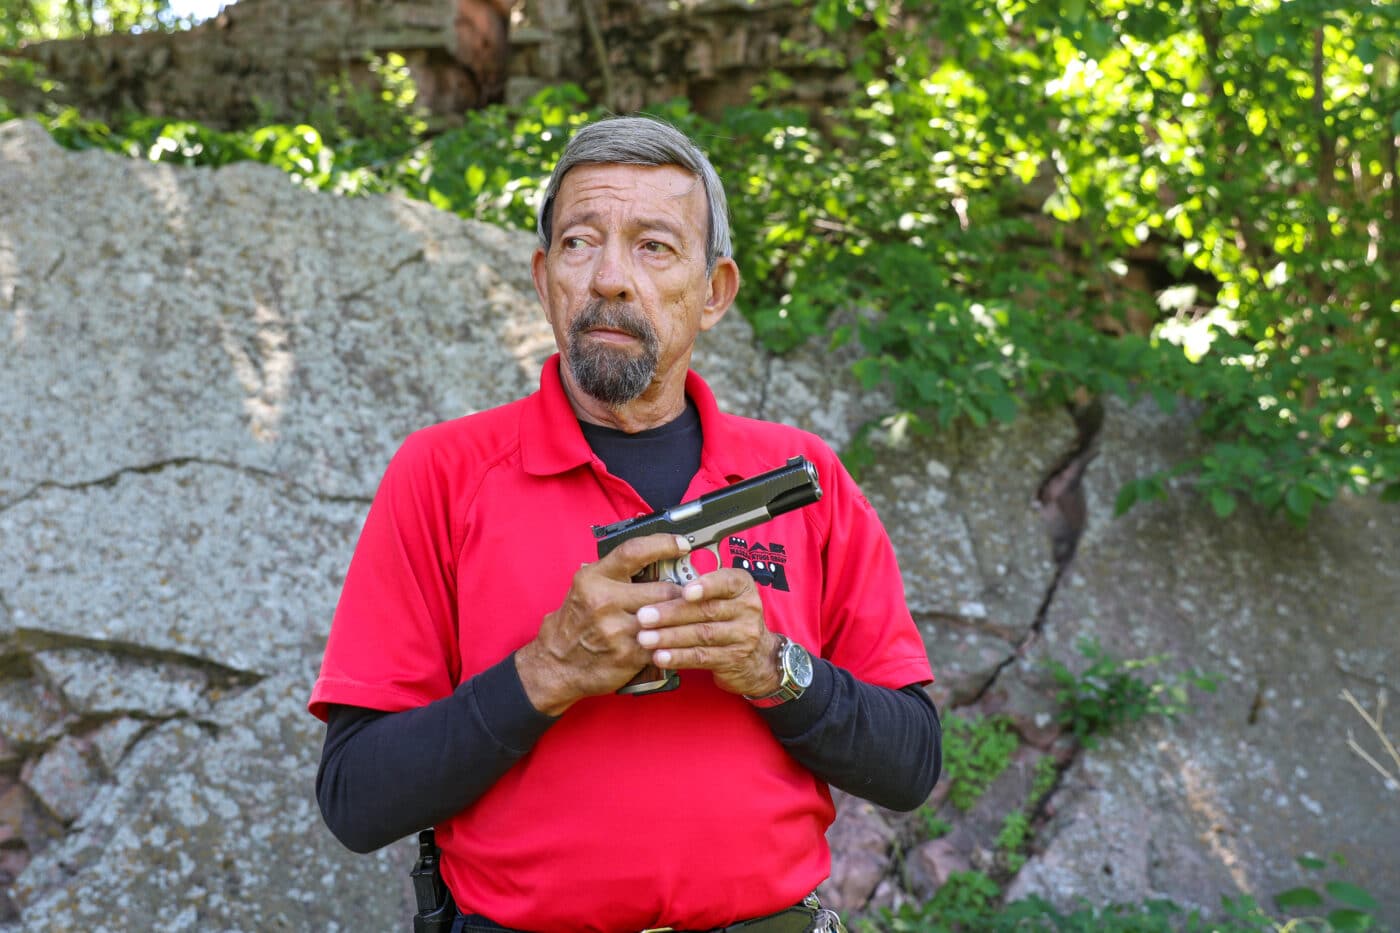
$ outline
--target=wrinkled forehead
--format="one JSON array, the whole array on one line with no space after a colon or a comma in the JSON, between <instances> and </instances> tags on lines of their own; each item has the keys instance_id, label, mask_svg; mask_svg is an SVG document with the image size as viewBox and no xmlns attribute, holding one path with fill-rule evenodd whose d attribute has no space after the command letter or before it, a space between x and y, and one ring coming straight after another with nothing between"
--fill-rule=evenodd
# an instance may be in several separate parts
<instances>
[{"instance_id":1,"label":"wrinkled forehead","mask_svg":"<svg viewBox=\"0 0 1400 933\"><path fill-rule=\"evenodd\" d=\"M644 213L655 212L686 223L699 223L705 219L707 205L703 184L699 176L678 165L639 165L624 163L589 163L575 166L561 180L553 211L556 224L568 223L571 216L580 213L615 212L622 210Z\"/></svg>"}]
</instances>

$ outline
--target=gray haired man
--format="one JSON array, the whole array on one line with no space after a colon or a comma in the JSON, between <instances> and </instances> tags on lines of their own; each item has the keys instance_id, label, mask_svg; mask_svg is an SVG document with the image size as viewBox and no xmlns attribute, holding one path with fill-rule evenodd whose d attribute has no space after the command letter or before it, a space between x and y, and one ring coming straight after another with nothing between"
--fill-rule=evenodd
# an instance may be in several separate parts
<instances>
[{"instance_id":1,"label":"gray haired man","mask_svg":"<svg viewBox=\"0 0 1400 933\"><path fill-rule=\"evenodd\" d=\"M891 808L912 809L927 799L940 768L940 723L922 686L932 680L927 654L907 608L892 547L879 519L829 446L808 432L724 413L690 362L697 337L721 321L740 289L721 182L705 154L672 126L646 118L616 118L587 125L572 137L546 188L530 270L560 352L543 367L539 392L505 406L423 429L410 437L388 467L352 560L309 709L329 724L316 789L328 827L350 848L367 852L426 826L435 825L460 930L573 931L708 930L784 933L838 928L811 893L831 870L825 832L834 817L833 786ZM798 454L814 463L824 493L819 501L766 522L728 542L728 560L686 584L640 579L644 567L688 555L686 539L664 534L632 539L599 559L590 528L674 506L782 464ZM678 689L645 697L618 692L648 664L684 674Z\"/></svg>"}]
</instances>

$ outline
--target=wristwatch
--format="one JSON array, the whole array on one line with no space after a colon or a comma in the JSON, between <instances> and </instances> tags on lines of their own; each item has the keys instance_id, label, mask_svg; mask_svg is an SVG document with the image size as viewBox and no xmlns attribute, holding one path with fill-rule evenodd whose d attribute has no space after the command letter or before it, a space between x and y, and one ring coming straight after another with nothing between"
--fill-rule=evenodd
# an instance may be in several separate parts
<instances>
[{"instance_id":1,"label":"wristwatch","mask_svg":"<svg viewBox=\"0 0 1400 933\"><path fill-rule=\"evenodd\" d=\"M760 697L744 697L757 708L770 708L799 698L813 681L813 664L811 656L803 646L791 640L785 635L779 635L780 642L777 656L781 673L781 680L778 690L768 695Z\"/></svg>"}]
</instances>

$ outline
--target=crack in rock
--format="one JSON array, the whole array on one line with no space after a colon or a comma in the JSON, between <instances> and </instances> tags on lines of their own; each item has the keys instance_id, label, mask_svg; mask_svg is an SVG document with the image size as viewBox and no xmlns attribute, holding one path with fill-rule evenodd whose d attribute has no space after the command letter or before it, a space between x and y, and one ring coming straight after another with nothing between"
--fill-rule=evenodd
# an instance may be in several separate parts
<instances>
[{"instance_id":1,"label":"crack in rock","mask_svg":"<svg viewBox=\"0 0 1400 933\"><path fill-rule=\"evenodd\" d=\"M1104 416L1103 404L1096 400L1069 408L1077 430L1076 443L1040 483L1035 496L1050 535L1055 569L1028 631L1018 639L1008 638L1013 644L1013 650L989 675L971 702L975 704L992 689L1004 670L1025 656L1041 635L1056 594L1072 562L1075 551L1086 526L1087 511L1083 487L1084 472L1098 454L1098 443Z\"/></svg>"},{"instance_id":2,"label":"crack in rock","mask_svg":"<svg viewBox=\"0 0 1400 933\"><path fill-rule=\"evenodd\" d=\"M31 655L64 650L80 650L100 653L139 663L178 665L201 673L213 686L227 689L251 687L265 679L266 674L228 666L204 656L117 639L99 639L20 626L16 631L17 643Z\"/></svg>"},{"instance_id":3,"label":"crack in rock","mask_svg":"<svg viewBox=\"0 0 1400 933\"><path fill-rule=\"evenodd\" d=\"M373 501L371 496L331 494L268 469L216 458L187 456L169 458L152 463L123 467L101 477L74 481L42 480L8 501L0 501L0 512L8 511L34 498L46 490L82 491L97 488L111 488L128 475L156 475L167 470L190 466L207 466L246 474L250 476L281 483L290 488L304 492L322 503L367 506Z\"/></svg>"},{"instance_id":4,"label":"crack in rock","mask_svg":"<svg viewBox=\"0 0 1400 933\"><path fill-rule=\"evenodd\" d=\"M422 263L427 261L426 253L423 249L419 249L389 268L383 276L352 291L335 295L335 300L342 303L358 300L385 284L393 281L401 271L411 265Z\"/></svg>"}]
</instances>

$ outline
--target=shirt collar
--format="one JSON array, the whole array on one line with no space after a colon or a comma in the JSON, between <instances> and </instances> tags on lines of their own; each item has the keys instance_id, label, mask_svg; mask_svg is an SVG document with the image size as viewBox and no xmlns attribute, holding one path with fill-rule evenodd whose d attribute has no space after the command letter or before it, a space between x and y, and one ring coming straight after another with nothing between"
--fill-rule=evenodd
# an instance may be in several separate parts
<instances>
[{"instance_id":1,"label":"shirt collar","mask_svg":"<svg viewBox=\"0 0 1400 933\"><path fill-rule=\"evenodd\" d=\"M591 463L594 458L563 387L559 369L561 363L560 354L556 353L546 360L541 372L539 390L526 399L521 422L522 467L531 475L555 475ZM686 375L685 392L697 408L703 433L702 470L715 474L727 482L753 475L773 466L760 464L754 454L752 442L745 439L731 417L721 412L709 385L691 369Z\"/></svg>"},{"instance_id":2,"label":"shirt collar","mask_svg":"<svg viewBox=\"0 0 1400 933\"><path fill-rule=\"evenodd\" d=\"M564 390L559 371L560 355L556 353L546 360L541 372L539 390L526 399L521 424L522 466L531 475L555 475L591 462L593 454L583 435L576 416Z\"/></svg>"}]
</instances>

